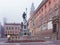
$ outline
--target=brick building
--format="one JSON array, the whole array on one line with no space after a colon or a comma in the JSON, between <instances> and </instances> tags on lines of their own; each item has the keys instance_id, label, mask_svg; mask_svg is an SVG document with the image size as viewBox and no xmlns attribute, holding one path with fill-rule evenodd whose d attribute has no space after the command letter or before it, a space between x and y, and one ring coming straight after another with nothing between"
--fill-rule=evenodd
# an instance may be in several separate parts
<instances>
[{"instance_id":1,"label":"brick building","mask_svg":"<svg viewBox=\"0 0 60 45\"><path fill-rule=\"evenodd\" d=\"M60 39L60 34L59 36L60 32L60 21L59 23L60 19L59 20L60 16L60 0L42 0L42 1L38 7L33 13L33 15L32 13L28 21L29 25L29 27L28 25L29 31L30 31L32 36L40 36L40 38L46 39L44 38L55 39Z\"/></svg>"},{"instance_id":2,"label":"brick building","mask_svg":"<svg viewBox=\"0 0 60 45\"><path fill-rule=\"evenodd\" d=\"M21 25L20 23L5 23L4 26L4 31L5 37L11 36L10 37L11 39L18 38L19 38L20 33Z\"/></svg>"}]
</instances>

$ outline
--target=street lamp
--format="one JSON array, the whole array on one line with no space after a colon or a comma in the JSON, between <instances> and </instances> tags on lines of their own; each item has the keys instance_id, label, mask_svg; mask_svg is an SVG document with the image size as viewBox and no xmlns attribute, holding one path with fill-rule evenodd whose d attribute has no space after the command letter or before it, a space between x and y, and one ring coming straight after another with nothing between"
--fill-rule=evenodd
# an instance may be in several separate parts
<instances>
[{"instance_id":1,"label":"street lamp","mask_svg":"<svg viewBox=\"0 0 60 45\"><path fill-rule=\"evenodd\" d=\"M11 36L9 35L7 35L7 36L7 37L9 41Z\"/></svg>"}]
</instances>

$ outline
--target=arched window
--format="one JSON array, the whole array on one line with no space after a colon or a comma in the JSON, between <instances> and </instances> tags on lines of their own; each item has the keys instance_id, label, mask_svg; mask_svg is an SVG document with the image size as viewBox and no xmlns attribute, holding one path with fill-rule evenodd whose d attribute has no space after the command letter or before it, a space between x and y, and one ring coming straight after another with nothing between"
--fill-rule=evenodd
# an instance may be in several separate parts
<instances>
[{"instance_id":1,"label":"arched window","mask_svg":"<svg viewBox=\"0 0 60 45\"><path fill-rule=\"evenodd\" d=\"M54 15L57 16L58 14L58 5L56 4L54 8Z\"/></svg>"}]
</instances>

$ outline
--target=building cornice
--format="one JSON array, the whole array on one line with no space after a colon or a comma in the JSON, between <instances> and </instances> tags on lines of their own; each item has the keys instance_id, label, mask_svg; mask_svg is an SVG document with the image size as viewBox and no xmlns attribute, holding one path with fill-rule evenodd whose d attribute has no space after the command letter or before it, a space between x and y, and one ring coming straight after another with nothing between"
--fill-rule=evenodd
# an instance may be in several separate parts
<instances>
[{"instance_id":1,"label":"building cornice","mask_svg":"<svg viewBox=\"0 0 60 45\"><path fill-rule=\"evenodd\" d=\"M22 25L19 23L7 23L4 25Z\"/></svg>"},{"instance_id":2,"label":"building cornice","mask_svg":"<svg viewBox=\"0 0 60 45\"><path fill-rule=\"evenodd\" d=\"M42 1L38 7L34 12L33 15L34 15L39 11L37 10L41 9L41 7L49 0L42 0Z\"/></svg>"}]
</instances>

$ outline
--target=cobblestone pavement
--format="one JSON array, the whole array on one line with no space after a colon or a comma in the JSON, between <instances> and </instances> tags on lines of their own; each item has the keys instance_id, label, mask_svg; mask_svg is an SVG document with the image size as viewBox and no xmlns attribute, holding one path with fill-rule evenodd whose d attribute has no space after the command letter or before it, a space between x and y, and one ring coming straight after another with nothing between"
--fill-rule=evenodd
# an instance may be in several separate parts
<instances>
[{"instance_id":1,"label":"cobblestone pavement","mask_svg":"<svg viewBox=\"0 0 60 45\"><path fill-rule=\"evenodd\" d=\"M6 43L0 42L0 45L60 45L60 41L48 41L44 42L32 42L20 43Z\"/></svg>"}]
</instances>

